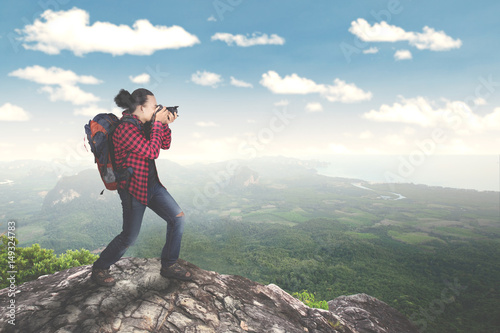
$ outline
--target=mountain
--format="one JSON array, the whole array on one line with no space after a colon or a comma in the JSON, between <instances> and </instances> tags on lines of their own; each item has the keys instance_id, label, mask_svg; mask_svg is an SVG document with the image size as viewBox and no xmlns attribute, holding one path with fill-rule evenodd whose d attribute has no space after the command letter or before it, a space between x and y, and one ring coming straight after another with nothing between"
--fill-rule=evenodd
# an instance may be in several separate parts
<instances>
[{"instance_id":1,"label":"mountain","mask_svg":"<svg viewBox=\"0 0 500 333\"><path fill-rule=\"evenodd\" d=\"M77 174L60 178L52 189L44 191L41 208L20 225L20 231L23 235L20 240L22 246L38 243L45 247L54 249L59 254L69 249L84 248L96 250L105 246L121 226L121 205L116 191L105 190L96 168L94 168L81 171ZM280 188L268 189L281 180L288 182L302 181L314 175L313 164L299 160L283 158L265 158L251 161L233 160L222 163L201 164L185 167L167 160L157 160L156 162L161 181L188 214L195 217L199 214L203 215L207 206L220 199L231 197L241 197L243 193L253 196L263 191L270 193L280 192ZM157 225L163 225L163 221L147 211L146 219Z\"/></svg>"},{"instance_id":2,"label":"mountain","mask_svg":"<svg viewBox=\"0 0 500 333\"><path fill-rule=\"evenodd\" d=\"M43 199L47 192L52 189L58 180L58 175L55 169L51 163L39 161L28 161L0 162L0 226L5 226L8 221L19 221L39 213Z\"/></svg>"},{"instance_id":3,"label":"mountain","mask_svg":"<svg viewBox=\"0 0 500 333\"><path fill-rule=\"evenodd\" d=\"M384 333L390 332L407 333L418 333L417 329L399 312L373 297L363 294L339 297L329 303L329 311L309 308L275 285L263 285L237 275L222 275L212 271L205 271L181 259L181 264L193 272L193 282L181 282L164 278L159 275L160 262L158 258L148 259L124 258L115 264L113 272L119 281L111 288L97 286L90 279L91 266L76 267L28 282L18 287L15 296L9 296L10 288L0 289L0 303L11 305L2 307L0 311L0 325L2 332L42 333L63 332L79 333L100 332L278 332L301 333L305 332L332 333L359 333L363 332Z\"/></svg>"},{"instance_id":4,"label":"mountain","mask_svg":"<svg viewBox=\"0 0 500 333\"><path fill-rule=\"evenodd\" d=\"M449 332L461 329L468 332L493 332L500 327L498 276L500 272L500 228L498 192L469 190L410 184L370 183L362 180L323 176L314 171L318 163L278 157L249 160L235 160L218 163L183 166L164 160L157 160L160 179L185 212L187 221L181 251L183 258L206 270L240 275L263 284L275 284L290 293L308 290L320 300L329 300L340 296L362 293L374 296L395 308L428 332ZM4 184L0 206L5 221L12 218L16 223L16 234L22 247L37 243L58 253L71 249L85 248L97 254L122 228L120 199L115 191L104 191L96 169L92 168L73 175L42 183L22 181L22 169L16 170L17 178L9 178L13 183ZM157 258L165 240L165 222L147 209L138 240L127 252L128 257ZM464 286L450 290L449 285Z\"/></svg>"}]
</instances>

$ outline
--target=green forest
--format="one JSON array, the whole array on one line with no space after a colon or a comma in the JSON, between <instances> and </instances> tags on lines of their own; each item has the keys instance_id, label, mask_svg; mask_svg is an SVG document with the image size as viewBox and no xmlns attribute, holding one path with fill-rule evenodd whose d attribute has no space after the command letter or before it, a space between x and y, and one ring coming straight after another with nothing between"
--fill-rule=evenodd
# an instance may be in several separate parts
<instances>
[{"instance_id":1,"label":"green forest","mask_svg":"<svg viewBox=\"0 0 500 333\"><path fill-rule=\"evenodd\" d=\"M500 250L496 241L478 240L445 244L436 241L432 243L434 250L412 246L393 239L388 234L388 228L378 228L365 235L352 233L349 227L330 219L314 219L293 227L276 224L255 224L226 221L219 221L215 224L194 224L188 227L183 238L182 257L205 269L244 276L264 284L274 283L291 293L306 290L314 294L317 300L331 300L338 296L360 293L366 293L382 300L408 316L419 328L429 332L492 332L498 329L500 320L498 287ZM165 231L160 227L152 227L135 247L133 253L138 256L156 257L164 242L163 237L151 236Z\"/></svg>"},{"instance_id":2,"label":"green forest","mask_svg":"<svg viewBox=\"0 0 500 333\"><path fill-rule=\"evenodd\" d=\"M28 281L32 281L43 275L53 274L53 273L74 267L91 264L99 257L92 254L87 250L83 249L79 250L69 250L65 253L60 255L55 254L53 249L49 249L41 248L39 244L34 244L29 247L19 247L17 238L8 234L4 234L0 236L0 288L10 287L12 283L18 285ZM15 277L14 281L9 278Z\"/></svg>"},{"instance_id":3,"label":"green forest","mask_svg":"<svg viewBox=\"0 0 500 333\"><path fill-rule=\"evenodd\" d=\"M160 174L168 174L166 185L186 213L187 222L182 243L181 257L204 269L243 276L264 284L274 283L311 306L326 308L326 302L342 295L365 293L378 298L406 315L423 332L500 332L500 212L498 192L484 192L409 184L372 184L358 180L320 176L306 167L286 161L268 162L244 168L227 183L217 183L218 188L199 206L193 199L195 193L202 193L214 180L209 175L220 170L220 166L185 169L175 165L159 166ZM15 217L20 247L30 248L37 242L44 249L51 249L54 262L68 263L67 251L84 248L96 255L121 229L121 207L116 193L107 191L100 197L102 187L94 169L61 179L45 196L23 195L23 185L11 192L10 197L31 208L15 216L13 208L7 204L3 222ZM126 252L126 256L158 257L165 240L166 223L147 210L138 242ZM81 250L89 264L94 255ZM42 191L45 185L41 182L36 191ZM33 202L37 200L39 209L33 209ZM253 184L245 181L258 178Z\"/></svg>"}]
</instances>

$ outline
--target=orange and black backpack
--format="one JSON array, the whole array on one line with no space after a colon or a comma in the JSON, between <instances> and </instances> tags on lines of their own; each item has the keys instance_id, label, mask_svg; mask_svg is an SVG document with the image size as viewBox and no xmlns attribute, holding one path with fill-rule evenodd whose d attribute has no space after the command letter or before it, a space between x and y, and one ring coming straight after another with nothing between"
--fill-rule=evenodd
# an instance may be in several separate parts
<instances>
[{"instance_id":1,"label":"orange and black backpack","mask_svg":"<svg viewBox=\"0 0 500 333\"><path fill-rule=\"evenodd\" d=\"M87 138L93 154L102 180L107 190L116 190L119 182L125 180L128 182L133 172L133 168L117 168L115 161L114 150L112 136L115 130L122 121L134 122L134 118L124 116L121 120L115 115L111 113L101 113L97 115L84 126ZM128 158L129 151L126 158ZM103 194L104 190L100 193Z\"/></svg>"}]
</instances>

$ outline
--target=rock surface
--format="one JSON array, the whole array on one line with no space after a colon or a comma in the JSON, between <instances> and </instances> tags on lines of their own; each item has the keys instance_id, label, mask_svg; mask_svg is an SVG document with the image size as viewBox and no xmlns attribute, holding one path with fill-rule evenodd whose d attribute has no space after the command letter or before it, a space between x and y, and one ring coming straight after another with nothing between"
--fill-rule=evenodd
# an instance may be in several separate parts
<instances>
[{"instance_id":1,"label":"rock surface","mask_svg":"<svg viewBox=\"0 0 500 333\"><path fill-rule=\"evenodd\" d=\"M90 280L91 266L76 267L31 281L19 286L15 297L9 297L9 289L0 290L0 332L35 332L39 333L88 332L254 332L262 333L273 332L339 332L346 333L369 332L400 333L417 331L406 318L384 303L367 295L343 296L329 302L330 311L309 308L275 285L265 286L239 276L220 274L203 270L185 261L179 262L192 271L194 279L190 282L165 279L159 275L160 259L123 258L111 270L118 283L111 288L98 286ZM11 299L15 299L15 310L8 310ZM7 322L15 317L14 325Z\"/></svg>"},{"instance_id":2,"label":"rock surface","mask_svg":"<svg viewBox=\"0 0 500 333\"><path fill-rule=\"evenodd\" d=\"M355 332L415 332L419 330L412 326L403 315L385 303L371 296L364 294L357 294L350 296L341 296L329 302L328 301L329 310L333 312L345 321L350 328Z\"/></svg>"}]
</instances>

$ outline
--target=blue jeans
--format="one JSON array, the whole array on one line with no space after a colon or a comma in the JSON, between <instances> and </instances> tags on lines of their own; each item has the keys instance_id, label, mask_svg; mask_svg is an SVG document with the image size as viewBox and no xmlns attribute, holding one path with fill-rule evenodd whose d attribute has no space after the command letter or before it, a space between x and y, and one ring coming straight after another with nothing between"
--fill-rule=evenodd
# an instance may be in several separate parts
<instances>
[{"instance_id":1,"label":"blue jeans","mask_svg":"<svg viewBox=\"0 0 500 333\"><path fill-rule=\"evenodd\" d=\"M183 231L184 229L185 217L181 209L173 198L163 186L158 182L148 187L148 206L141 203L126 190L118 190L122 202L123 214L123 229L121 233L112 240L106 248L100 255L99 259L94 262L94 267L100 269L108 269L123 256L128 248L134 244L139 234L146 207L150 208L158 215L167 222L166 242L161 253L161 261L162 267L167 267L175 263L179 256Z\"/></svg>"}]
</instances>

